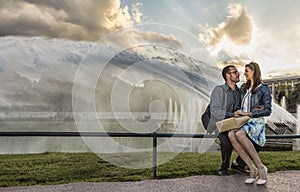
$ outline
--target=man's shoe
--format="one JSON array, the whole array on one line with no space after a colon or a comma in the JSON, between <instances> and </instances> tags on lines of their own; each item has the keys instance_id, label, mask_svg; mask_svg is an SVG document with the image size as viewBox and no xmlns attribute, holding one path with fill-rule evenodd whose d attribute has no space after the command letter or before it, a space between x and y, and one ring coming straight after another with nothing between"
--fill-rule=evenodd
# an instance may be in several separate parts
<instances>
[{"instance_id":1,"label":"man's shoe","mask_svg":"<svg viewBox=\"0 0 300 192\"><path fill-rule=\"evenodd\" d=\"M232 162L231 167L231 168L234 172L235 171L239 173L243 173L248 174L249 172L250 171L246 170L243 168L237 165L234 165Z\"/></svg>"},{"instance_id":2,"label":"man's shoe","mask_svg":"<svg viewBox=\"0 0 300 192\"><path fill-rule=\"evenodd\" d=\"M220 176L224 176L227 175L227 169L220 169L218 172L219 177Z\"/></svg>"}]
</instances>

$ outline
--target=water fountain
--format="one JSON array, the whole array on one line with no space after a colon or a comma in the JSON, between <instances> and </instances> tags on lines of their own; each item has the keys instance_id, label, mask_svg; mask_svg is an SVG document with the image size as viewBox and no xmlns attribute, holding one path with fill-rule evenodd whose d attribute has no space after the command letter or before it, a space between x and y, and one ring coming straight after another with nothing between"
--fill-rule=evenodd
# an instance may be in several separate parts
<instances>
[{"instance_id":1,"label":"water fountain","mask_svg":"<svg viewBox=\"0 0 300 192\"><path fill-rule=\"evenodd\" d=\"M173 107L172 98L169 98L168 113L168 114L167 118L169 122L172 122L173 120Z\"/></svg>"},{"instance_id":2,"label":"water fountain","mask_svg":"<svg viewBox=\"0 0 300 192\"><path fill-rule=\"evenodd\" d=\"M284 123L292 127L295 127L296 123L297 125L297 120L293 115L286 111L287 110L283 108L275 102L273 100L272 105L272 112L270 116L266 118L268 124L272 125L272 122L277 122Z\"/></svg>"},{"instance_id":3,"label":"water fountain","mask_svg":"<svg viewBox=\"0 0 300 192\"><path fill-rule=\"evenodd\" d=\"M175 130L176 129L178 129L178 125L179 121L178 112L177 102L175 101L174 110L174 114L173 121Z\"/></svg>"},{"instance_id":4,"label":"water fountain","mask_svg":"<svg viewBox=\"0 0 300 192\"><path fill-rule=\"evenodd\" d=\"M296 134L300 134L300 105L298 105L297 108L297 129ZM299 152L300 148L300 139L294 139L293 146L293 150L298 150Z\"/></svg>"},{"instance_id":5,"label":"water fountain","mask_svg":"<svg viewBox=\"0 0 300 192\"><path fill-rule=\"evenodd\" d=\"M287 110L286 97L287 96L283 96L280 102L280 105L283 109Z\"/></svg>"}]
</instances>

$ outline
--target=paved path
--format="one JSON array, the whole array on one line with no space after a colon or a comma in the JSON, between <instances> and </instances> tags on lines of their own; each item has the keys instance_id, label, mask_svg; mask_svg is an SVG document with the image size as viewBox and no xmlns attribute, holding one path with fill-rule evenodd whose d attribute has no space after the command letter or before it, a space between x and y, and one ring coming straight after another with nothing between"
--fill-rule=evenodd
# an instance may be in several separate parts
<instances>
[{"instance_id":1,"label":"paved path","mask_svg":"<svg viewBox=\"0 0 300 192\"><path fill-rule=\"evenodd\" d=\"M69 191L80 192L151 192L195 192L199 191L208 192L212 191L217 192L243 192L247 191L252 192L296 192L300 191L300 170L296 171L291 171L277 172L268 174L268 181L265 186L249 185L243 184L247 176L238 174L227 176L210 176L206 175L200 176L194 176L186 178L176 179L150 180L146 180L138 182L108 182L90 183L84 182L67 184L48 186L38 186L18 187L0 188L0 192L65 192Z\"/></svg>"}]
</instances>

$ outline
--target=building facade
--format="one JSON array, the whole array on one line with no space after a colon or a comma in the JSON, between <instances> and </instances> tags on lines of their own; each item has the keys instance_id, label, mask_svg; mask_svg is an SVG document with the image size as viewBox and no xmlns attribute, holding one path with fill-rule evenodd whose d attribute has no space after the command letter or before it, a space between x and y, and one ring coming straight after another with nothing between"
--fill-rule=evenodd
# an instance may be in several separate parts
<instances>
[{"instance_id":1,"label":"building facade","mask_svg":"<svg viewBox=\"0 0 300 192\"><path fill-rule=\"evenodd\" d=\"M280 77L269 79L264 79L263 82L267 84L268 84L272 91L272 94L273 98L277 98L276 97L277 92L278 94L279 88L283 87L284 89L285 95L286 97L289 93L290 92L296 89L297 84L299 84L300 82L300 76L290 76L286 77Z\"/></svg>"}]
</instances>

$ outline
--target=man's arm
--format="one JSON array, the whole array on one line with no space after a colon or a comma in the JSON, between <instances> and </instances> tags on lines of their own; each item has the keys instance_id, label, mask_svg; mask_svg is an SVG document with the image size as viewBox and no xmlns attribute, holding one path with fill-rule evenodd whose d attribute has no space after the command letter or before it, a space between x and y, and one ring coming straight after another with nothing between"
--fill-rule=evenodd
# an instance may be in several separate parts
<instances>
[{"instance_id":1,"label":"man's arm","mask_svg":"<svg viewBox=\"0 0 300 192\"><path fill-rule=\"evenodd\" d=\"M226 108L224 108L224 102L226 102L225 94L224 92L225 90L220 86L216 86L212 92L211 97L210 104L210 108L211 116L213 116L216 121L219 121L224 119L226 114Z\"/></svg>"}]
</instances>

